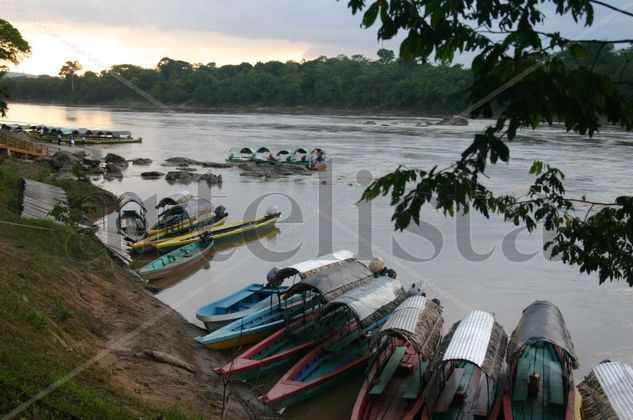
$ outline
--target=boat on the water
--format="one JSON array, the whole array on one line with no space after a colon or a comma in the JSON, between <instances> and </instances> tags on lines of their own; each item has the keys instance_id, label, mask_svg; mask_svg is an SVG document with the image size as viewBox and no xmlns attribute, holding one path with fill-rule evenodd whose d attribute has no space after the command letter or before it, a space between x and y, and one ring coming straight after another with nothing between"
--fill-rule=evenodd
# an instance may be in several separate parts
<instances>
[{"instance_id":1,"label":"boat on the water","mask_svg":"<svg viewBox=\"0 0 633 420\"><path fill-rule=\"evenodd\" d=\"M342 328L336 331L295 363L267 393L258 399L276 409L282 409L310 398L362 370L366 365L369 355L371 336L375 334L393 311L408 295L397 280L384 276L356 288L336 298L324 307L322 317L330 311L342 310L340 312L349 322Z\"/></svg>"},{"instance_id":2,"label":"boat on the water","mask_svg":"<svg viewBox=\"0 0 633 420\"><path fill-rule=\"evenodd\" d=\"M316 148L310 151L308 168L315 171L326 171L326 154L324 150L320 148Z\"/></svg>"},{"instance_id":3,"label":"boat on the water","mask_svg":"<svg viewBox=\"0 0 633 420\"><path fill-rule=\"evenodd\" d=\"M496 419L500 412L502 383L500 379L504 357L507 345L507 336L501 325L496 322L492 314L482 311L473 311L454 325L442 342L430 365L430 377L425 388L420 416L421 419L445 420L450 419Z\"/></svg>"},{"instance_id":4,"label":"boat on the water","mask_svg":"<svg viewBox=\"0 0 633 420\"><path fill-rule=\"evenodd\" d=\"M229 151L229 155L226 161L233 163L243 163L247 162L252 161L254 157L254 153L252 149L248 147L243 147L241 148L231 148Z\"/></svg>"},{"instance_id":5,"label":"boat on the water","mask_svg":"<svg viewBox=\"0 0 633 420\"><path fill-rule=\"evenodd\" d=\"M275 156L274 155L273 153L269 148L265 147L260 147L254 152L252 160L258 163L271 162L275 160L270 158Z\"/></svg>"},{"instance_id":6,"label":"boat on the water","mask_svg":"<svg viewBox=\"0 0 633 420\"><path fill-rule=\"evenodd\" d=\"M314 310L310 316L302 317L284 326L279 330L236 357L223 367L213 370L218 374L236 380L250 379L263 376L283 366L291 364L311 349L323 338L342 327L347 321L342 322L340 317L331 312L322 317ZM310 305L324 305L353 288L369 283L376 276L365 265L356 260L352 253L347 250L324 257L325 261L332 260L331 256L350 257L324 266L317 271L304 272L302 281L292 286L285 294L286 299L297 295L313 295ZM310 265L305 262L280 271L281 276L285 272L291 272L292 268L301 269L300 265Z\"/></svg>"},{"instance_id":7,"label":"boat on the water","mask_svg":"<svg viewBox=\"0 0 633 420\"><path fill-rule=\"evenodd\" d=\"M551 302L537 300L525 309L521 318L511 337L506 356L507 362L506 384L503 396L503 414L505 419L521 419L574 420L575 392L573 371L578 365L572 341L559 308Z\"/></svg>"},{"instance_id":8,"label":"boat on the water","mask_svg":"<svg viewBox=\"0 0 633 420\"><path fill-rule=\"evenodd\" d=\"M206 256L213 246L213 240L206 238L198 242L183 246L156 259L139 270L139 274L148 281L170 276L187 269L197 263Z\"/></svg>"},{"instance_id":9,"label":"boat on the water","mask_svg":"<svg viewBox=\"0 0 633 420\"><path fill-rule=\"evenodd\" d=\"M309 163L309 153L307 149L303 147L299 147L293 151L290 157L285 163L293 164L302 165L307 167Z\"/></svg>"},{"instance_id":10,"label":"boat on the water","mask_svg":"<svg viewBox=\"0 0 633 420\"><path fill-rule=\"evenodd\" d=\"M379 419L413 419L421 410L423 401L422 394L424 388L427 369L440 341L443 323L442 308L438 302L416 295L408 298L392 313L372 342L372 349L367 376L359 393L351 415L352 420Z\"/></svg>"},{"instance_id":11,"label":"boat on the water","mask_svg":"<svg viewBox=\"0 0 633 420\"><path fill-rule=\"evenodd\" d=\"M146 215L147 211L142 199L135 192L126 192L119 197L117 203L117 209L118 215L116 223L118 231L128 239L132 241L138 241L142 239L146 236Z\"/></svg>"},{"instance_id":12,"label":"boat on the water","mask_svg":"<svg viewBox=\"0 0 633 420\"><path fill-rule=\"evenodd\" d=\"M275 205L262 216L237 222L230 224L217 226L213 225L187 233L167 238L160 238L147 245L159 250L165 250L177 248L192 243L197 242L207 235L210 235L215 242L222 239L228 239L243 235L243 234L267 227L272 227L282 214Z\"/></svg>"},{"instance_id":13,"label":"boat on the water","mask_svg":"<svg viewBox=\"0 0 633 420\"><path fill-rule=\"evenodd\" d=\"M323 304L359 285L369 282L374 276L365 265L353 259L347 260L335 261L313 270L310 276L290 287L281 301L243 318L226 325L196 340L212 349L235 347L241 345L257 343L274 332L283 328L288 324L299 318L312 319L309 314L316 313ZM289 267L278 271L278 278L283 279L300 273L296 267ZM322 288L318 289L309 285L321 284Z\"/></svg>"},{"instance_id":14,"label":"boat on the water","mask_svg":"<svg viewBox=\"0 0 633 420\"><path fill-rule=\"evenodd\" d=\"M633 366L619 361L611 361L607 360L593 367L582 383L577 387L582 398L581 415L582 420L616 420L633 419Z\"/></svg>"},{"instance_id":15,"label":"boat on the water","mask_svg":"<svg viewBox=\"0 0 633 420\"><path fill-rule=\"evenodd\" d=\"M244 317L273 304L275 299L288 290L288 286L281 285L287 279L298 275L300 279L304 279L317 271L347 261L356 259L351 251L340 251L330 255L302 262L280 270L273 268L269 273L269 277L266 284L251 284L230 295L202 307L196 312L196 317L205 324L208 331L212 331L234 321Z\"/></svg>"},{"instance_id":16,"label":"boat on the water","mask_svg":"<svg viewBox=\"0 0 633 420\"><path fill-rule=\"evenodd\" d=\"M290 163L291 157L292 156L290 151L285 149L283 149L278 151L275 155L275 159L277 162L284 163Z\"/></svg>"},{"instance_id":17,"label":"boat on the water","mask_svg":"<svg viewBox=\"0 0 633 420\"><path fill-rule=\"evenodd\" d=\"M160 200L155 207L158 211L158 220L147 228L147 236L160 235L165 235L168 227L176 225L180 222L184 222L188 217L181 212L175 211L177 212L166 213L169 209L175 206L181 206L194 199L193 193L183 190L169 195Z\"/></svg>"}]
</instances>

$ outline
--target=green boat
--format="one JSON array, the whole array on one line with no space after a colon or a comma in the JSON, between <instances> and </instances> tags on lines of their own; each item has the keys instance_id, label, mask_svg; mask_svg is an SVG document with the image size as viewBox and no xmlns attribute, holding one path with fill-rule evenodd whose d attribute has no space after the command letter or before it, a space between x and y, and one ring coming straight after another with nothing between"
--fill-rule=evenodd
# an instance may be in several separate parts
<instances>
[{"instance_id":1,"label":"green boat","mask_svg":"<svg viewBox=\"0 0 633 420\"><path fill-rule=\"evenodd\" d=\"M147 281L170 276L189 268L202 260L207 253L212 249L214 243L210 236L202 240L186 245L164 255L148 264L139 270L139 274Z\"/></svg>"},{"instance_id":2,"label":"green boat","mask_svg":"<svg viewBox=\"0 0 633 420\"><path fill-rule=\"evenodd\" d=\"M258 163L272 162L276 161L275 160L273 153L269 148L265 147L259 147L255 152L253 156L252 160Z\"/></svg>"},{"instance_id":3,"label":"green boat","mask_svg":"<svg viewBox=\"0 0 633 420\"><path fill-rule=\"evenodd\" d=\"M255 154L251 148L247 147L240 148L233 148L229 150L229 155L226 161L232 163L244 163L249 162L253 160Z\"/></svg>"},{"instance_id":4,"label":"green boat","mask_svg":"<svg viewBox=\"0 0 633 420\"><path fill-rule=\"evenodd\" d=\"M309 162L309 153L307 149L302 147L299 147L293 151L289 158L285 163L292 164L296 164L301 165L308 166Z\"/></svg>"}]
</instances>

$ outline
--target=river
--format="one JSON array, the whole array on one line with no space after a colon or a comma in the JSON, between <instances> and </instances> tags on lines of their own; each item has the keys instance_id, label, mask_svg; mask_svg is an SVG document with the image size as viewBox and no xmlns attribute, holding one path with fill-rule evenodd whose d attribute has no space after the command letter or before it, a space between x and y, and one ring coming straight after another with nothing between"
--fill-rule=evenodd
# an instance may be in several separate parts
<instances>
[{"instance_id":1,"label":"river","mask_svg":"<svg viewBox=\"0 0 633 420\"><path fill-rule=\"evenodd\" d=\"M143 137L142 144L90 147L102 155L111 152L130 158L149 157L155 162L149 166L130 166L122 180L94 182L115 194L133 190L144 198L159 197L185 189L227 207L232 221L256 211L259 215L276 203L284 215L277 228L243 244L234 244L218 250L208 264L186 278L163 282L158 297L195 323L196 308L252 282L262 282L269 268L308 259L333 250L350 249L366 260L372 255L382 255L404 285L420 280L429 296L439 298L444 306L445 330L472 308L493 312L509 334L519 319L523 308L536 299L549 299L558 305L563 312L582 366L575 374L579 381L592 366L605 358L633 362L633 290L623 282L598 285L597 276L578 273L578 268L547 259L541 250L544 236L539 231L531 235L497 218L487 219L474 215L449 220L431 209L424 210L425 229L394 233L388 199L380 199L370 205L356 205L367 181L401 165L427 168L451 163L489 121L472 121L468 127L428 127L424 118L247 113L166 113L107 108L12 104L6 120L64 126L127 130ZM633 135L606 129L591 139L567 133L557 128L545 128L534 131L523 131L511 145L511 164L500 164L490 170L488 183L496 192L523 193L531 180L528 170L533 160L544 160L566 173L566 188L571 195L604 202L633 191L631 159ZM224 177L221 187L171 185L163 180L142 180L139 174L146 170L168 170L160 164L168 157L181 156L208 161L223 161L231 147L264 145L270 148L322 147L331 161L326 174L269 181L241 176L237 168L213 170ZM350 412L361 378L289 410L288 415L296 419L326 415L343 418Z\"/></svg>"}]
</instances>

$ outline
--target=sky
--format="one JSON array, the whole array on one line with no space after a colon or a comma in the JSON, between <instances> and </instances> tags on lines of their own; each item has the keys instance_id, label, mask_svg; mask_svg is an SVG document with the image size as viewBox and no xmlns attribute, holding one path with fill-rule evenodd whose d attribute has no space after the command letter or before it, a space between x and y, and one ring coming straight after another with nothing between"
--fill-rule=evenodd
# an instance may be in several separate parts
<instances>
[{"instance_id":1,"label":"sky","mask_svg":"<svg viewBox=\"0 0 633 420\"><path fill-rule=\"evenodd\" d=\"M153 68L163 56L195 63L214 62L218 65L275 60L279 61L310 59L323 55L331 56L361 54L374 59L380 47L398 50L399 39L381 43L376 38L376 28L364 29L360 27L361 15L353 16L344 0L109 0L0 0L4 18L14 25L31 45L33 53L17 66L10 66L11 71L38 74L56 75L65 61L76 60L81 62L85 70L102 71L115 64L132 64ZM594 38L620 37L629 31L631 20L620 17L610 18L607 11L599 10L595 21L601 25L587 36ZM582 35L582 29L565 19L555 18L550 24L557 29L568 30L570 35ZM630 6L631 1L616 1L612 4L622 7ZM466 65L470 58L463 56L457 59Z\"/></svg>"}]
</instances>

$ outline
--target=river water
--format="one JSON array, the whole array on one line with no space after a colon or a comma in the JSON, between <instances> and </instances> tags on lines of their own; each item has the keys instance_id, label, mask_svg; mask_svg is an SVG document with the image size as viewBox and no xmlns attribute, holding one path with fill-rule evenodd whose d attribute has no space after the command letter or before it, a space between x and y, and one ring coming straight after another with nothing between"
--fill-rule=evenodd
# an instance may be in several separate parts
<instances>
[{"instance_id":1,"label":"river water","mask_svg":"<svg viewBox=\"0 0 633 420\"><path fill-rule=\"evenodd\" d=\"M536 299L548 299L560 306L575 344L581 365L576 375L579 380L593 365L607 358L633 362L633 290L623 282L598 285L597 276L582 274L575 268L548 259L541 250L544 236L539 231L531 235L496 218L488 219L474 215L449 220L429 208L423 212L424 228L396 233L390 221L392 211L386 198L367 205L356 205L367 181L401 165L426 168L450 164L489 121L472 121L468 127L427 127L424 118L319 115L141 112L111 108L69 107L13 104L6 119L11 121L131 131L144 139L142 144L89 147L101 155L111 152L130 158L149 157L155 162L149 166L130 166L122 180L93 182L116 194L131 190L150 200L184 189L228 207L229 221L264 212L272 204L278 205L284 216L274 229L219 248L208 263L185 278L170 279L157 285L165 289L157 296L195 323L196 308L253 282L262 282L271 266L282 266L341 249L350 249L365 259L380 254L406 286L420 280L428 295L442 300L446 329L473 308L494 312L509 335L520 317L522 309ZM521 133L511 145L511 162L491 169L488 184L497 192L522 194L532 179L527 172L533 160L544 160L566 173L566 186L569 194L603 202L633 191L633 170L630 163L633 135L607 129L591 139L565 133L560 129L545 128ZM206 161L222 162L231 147L264 145L270 148L322 147L331 161L325 174L268 181L242 176L236 168L213 170L225 180L220 187L171 185L163 180L141 180L141 171L170 169L160 165L168 157L181 156ZM289 417L306 418L327 415L343 418L349 414L361 379L357 378L337 389L287 411Z\"/></svg>"}]
</instances>

